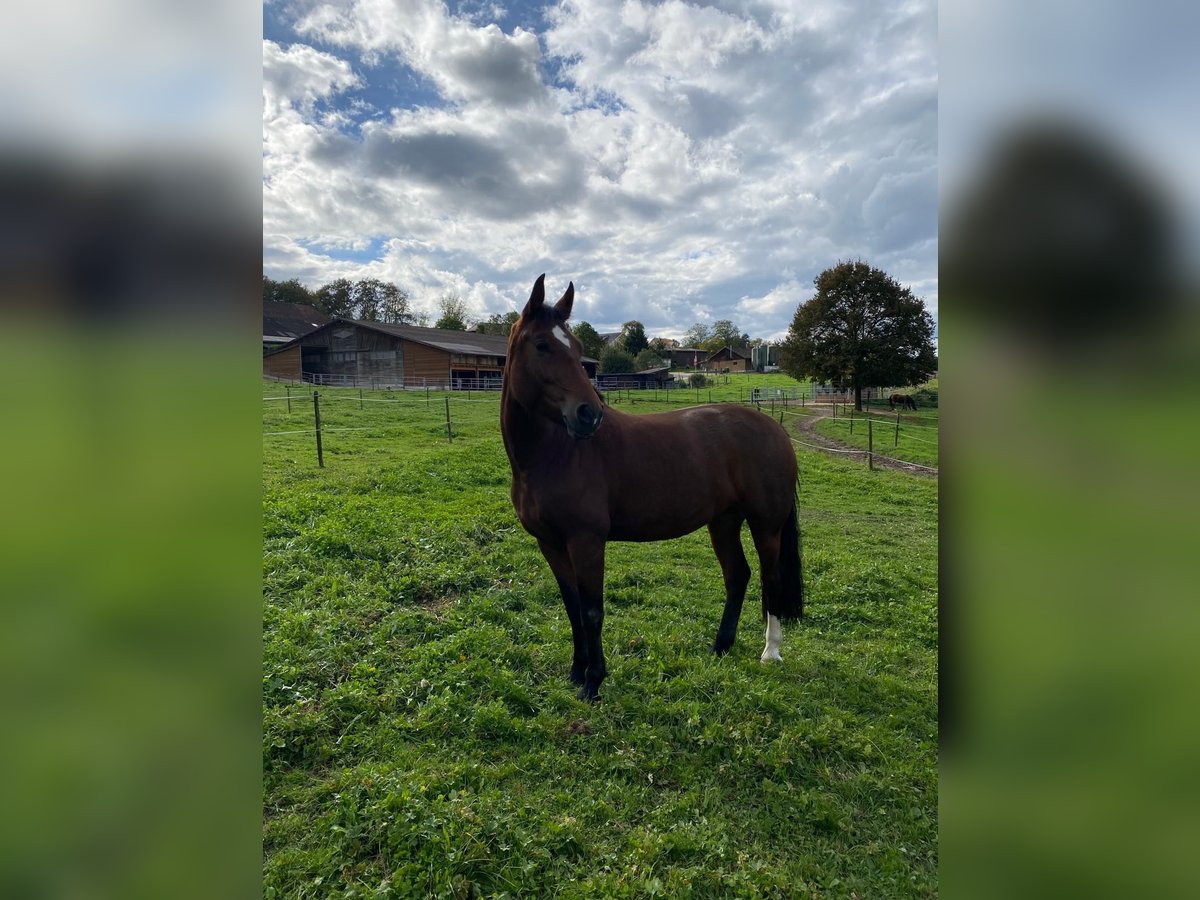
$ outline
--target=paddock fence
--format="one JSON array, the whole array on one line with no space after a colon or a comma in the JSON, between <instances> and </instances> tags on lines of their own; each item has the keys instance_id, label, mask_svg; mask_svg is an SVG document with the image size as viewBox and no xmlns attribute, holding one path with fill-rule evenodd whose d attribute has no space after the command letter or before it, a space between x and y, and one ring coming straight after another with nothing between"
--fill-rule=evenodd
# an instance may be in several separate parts
<instances>
[{"instance_id":1,"label":"paddock fence","mask_svg":"<svg viewBox=\"0 0 1200 900\"><path fill-rule=\"evenodd\" d=\"M387 437L404 428L419 427L433 439L453 443L455 439L499 431L499 393L493 389L393 387L348 389L267 381L271 394L264 397L264 439L311 441L319 467L324 467L331 437L336 445L338 434ZM834 401L818 409L807 391L799 388L747 388L735 399L714 399L710 389L654 389L641 386L603 392L605 402L617 408L626 406L635 411L715 404L750 405L784 425L794 445L834 455L860 459L871 469L879 462L937 475L938 437L936 417L899 411L854 410L852 404ZM833 438L801 429L800 421L817 415L834 430L844 432Z\"/></svg>"}]
</instances>

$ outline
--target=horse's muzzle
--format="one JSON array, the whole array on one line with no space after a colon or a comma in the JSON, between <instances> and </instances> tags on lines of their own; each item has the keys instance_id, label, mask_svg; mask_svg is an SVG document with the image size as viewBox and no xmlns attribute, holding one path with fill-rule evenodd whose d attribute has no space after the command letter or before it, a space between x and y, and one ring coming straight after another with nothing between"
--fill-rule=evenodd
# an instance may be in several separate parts
<instances>
[{"instance_id":1,"label":"horse's muzzle","mask_svg":"<svg viewBox=\"0 0 1200 900\"><path fill-rule=\"evenodd\" d=\"M591 437L599 428L603 420L603 413L602 408L583 402L576 410L573 416L563 416L564 423L570 435L577 439L585 439Z\"/></svg>"}]
</instances>

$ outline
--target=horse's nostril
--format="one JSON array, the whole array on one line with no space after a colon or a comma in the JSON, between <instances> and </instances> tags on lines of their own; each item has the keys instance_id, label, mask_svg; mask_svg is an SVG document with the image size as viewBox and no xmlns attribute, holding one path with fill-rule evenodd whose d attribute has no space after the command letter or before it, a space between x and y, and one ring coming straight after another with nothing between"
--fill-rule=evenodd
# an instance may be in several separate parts
<instances>
[{"instance_id":1,"label":"horse's nostril","mask_svg":"<svg viewBox=\"0 0 1200 900\"><path fill-rule=\"evenodd\" d=\"M578 417L582 424L591 425L595 420L596 416L594 408L590 405L585 403L578 408Z\"/></svg>"}]
</instances>

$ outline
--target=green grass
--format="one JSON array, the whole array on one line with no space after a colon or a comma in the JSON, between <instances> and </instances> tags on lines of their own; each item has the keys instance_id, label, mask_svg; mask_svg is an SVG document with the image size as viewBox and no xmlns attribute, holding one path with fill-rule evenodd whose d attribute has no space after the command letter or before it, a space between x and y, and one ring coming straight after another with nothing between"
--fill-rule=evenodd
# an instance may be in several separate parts
<instances>
[{"instance_id":1,"label":"green grass","mask_svg":"<svg viewBox=\"0 0 1200 900\"><path fill-rule=\"evenodd\" d=\"M722 609L723 587L705 531L660 544L609 545L605 642L611 671L598 706L578 702L569 683L570 631L550 571L512 513L495 395L451 399L455 441L446 443L444 395L405 394L385 403L386 395L344 390L321 389L325 425L372 429L325 433L325 469L317 469L312 433L264 436L264 890L267 897L432 896L929 896L937 893L937 482L799 449L801 517L809 604L805 621L785 629L783 664L763 668L757 581L752 584L735 649L720 660L708 652ZM264 432L312 428L312 392L295 386L291 416L281 401L264 402ZM714 387L714 399L735 399L746 375ZM665 405L621 401L620 407L637 413ZM263 397L284 396L283 385L266 383ZM748 376L783 385L787 376Z\"/></svg>"},{"instance_id":2,"label":"green grass","mask_svg":"<svg viewBox=\"0 0 1200 900\"><path fill-rule=\"evenodd\" d=\"M883 405L870 408L873 434L873 447L876 452L889 457L930 467L937 467L939 456L939 417L937 408L920 407L916 412L901 411L899 432L897 436L896 414ZM829 417L816 424L815 428L818 433L838 440L847 445L864 449L868 448L868 425L864 413L854 413L852 432L849 410L843 411L840 405L838 418Z\"/></svg>"}]
</instances>

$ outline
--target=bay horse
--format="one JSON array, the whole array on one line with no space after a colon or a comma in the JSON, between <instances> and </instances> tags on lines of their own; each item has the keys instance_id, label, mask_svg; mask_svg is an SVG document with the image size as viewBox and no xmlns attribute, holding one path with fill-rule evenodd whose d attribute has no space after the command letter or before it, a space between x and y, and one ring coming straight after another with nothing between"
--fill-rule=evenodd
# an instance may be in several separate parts
<instances>
[{"instance_id":1,"label":"bay horse","mask_svg":"<svg viewBox=\"0 0 1200 900\"><path fill-rule=\"evenodd\" d=\"M897 403L903 406L915 411L917 408L915 401L911 395L899 393L892 393L889 397L889 406L894 409Z\"/></svg>"},{"instance_id":2,"label":"bay horse","mask_svg":"<svg viewBox=\"0 0 1200 900\"><path fill-rule=\"evenodd\" d=\"M742 523L748 523L759 559L766 638L762 661L781 660L782 622L803 616L803 585L796 504L797 466L794 448L782 427L758 411L738 406L706 406L638 416L607 408L581 364L581 344L566 327L574 299L573 281L554 305L545 304L544 275L540 276L509 335L501 395L501 431L512 471L511 498L520 523L536 540L555 577L572 627L574 650L569 679L579 686L578 698L595 701L607 672L602 644L605 548L608 541L654 541L680 537L707 525L725 584L725 607L712 649L720 656L731 648L751 572L740 539Z\"/></svg>"}]
</instances>

